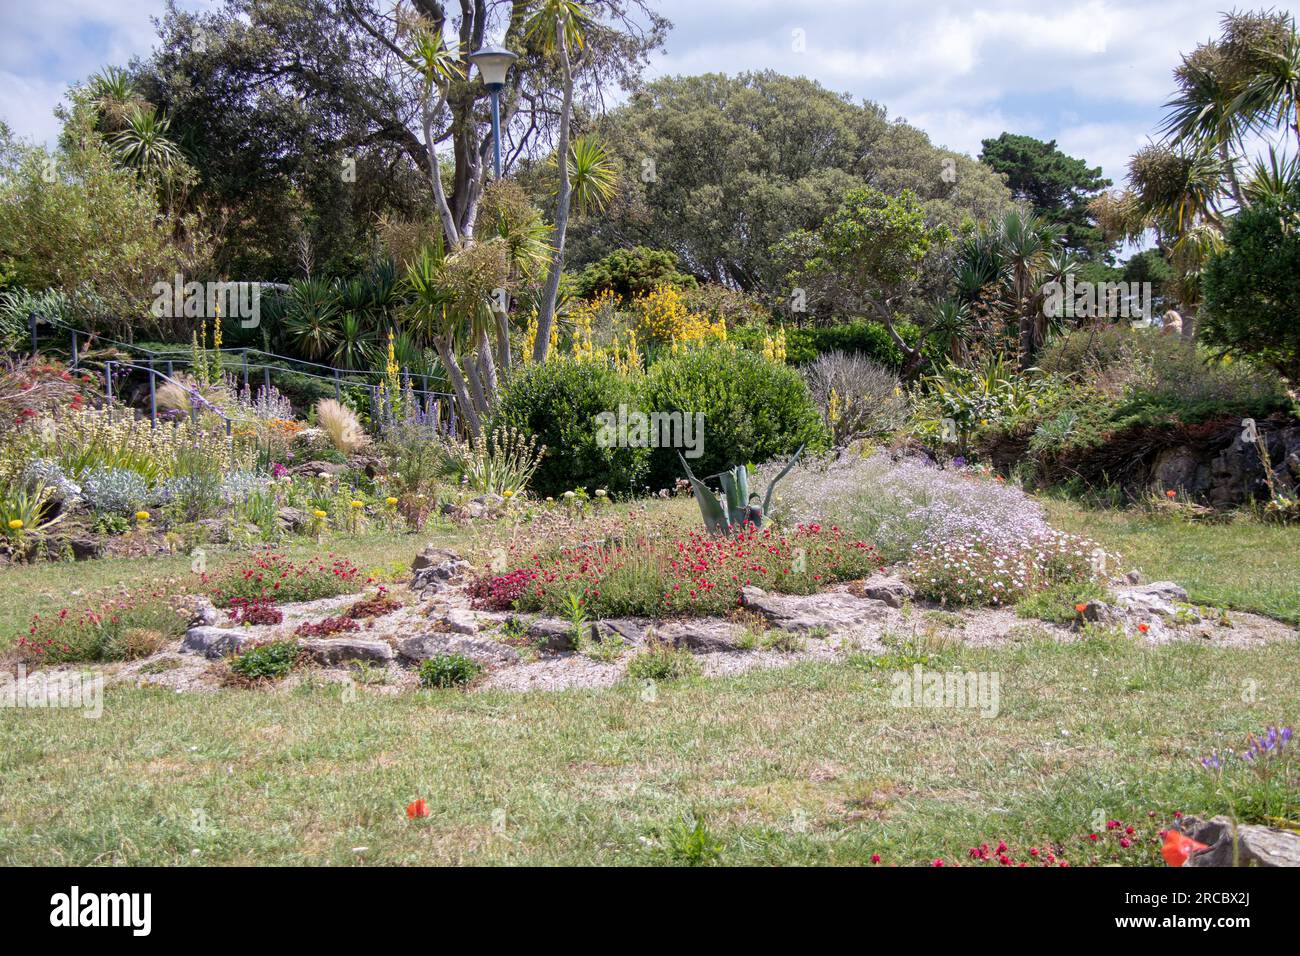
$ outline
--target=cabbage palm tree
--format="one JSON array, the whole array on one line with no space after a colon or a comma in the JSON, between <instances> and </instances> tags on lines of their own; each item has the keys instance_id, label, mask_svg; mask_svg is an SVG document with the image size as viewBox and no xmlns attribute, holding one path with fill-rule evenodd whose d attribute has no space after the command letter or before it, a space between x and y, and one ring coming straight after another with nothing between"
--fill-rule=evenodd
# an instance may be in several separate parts
<instances>
[{"instance_id":1,"label":"cabbage palm tree","mask_svg":"<svg viewBox=\"0 0 1300 956\"><path fill-rule=\"evenodd\" d=\"M152 109L135 108L126 116L123 128L109 139L122 161L147 173L156 173L164 179L183 159L181 151L169 137L170 118L160 115Z\"/></svg>"},{"instance_id":2,"label":"cabbage palm tree","mask_svg":"<svg viewBox=\"0 0 1300 956\"><path fill-rule=\"evenodd\" d=\"M585 44L584 31L588 17L583 5L575 0L543 0L527 22L526 33L529 41L536 44L543 54L558 56L563 92L556 154L567 159L558 163L559 181L552 244L552 258L540 300L533 360L540 363L546 360L564 262L565 246L572 194L569 157L574 85L571 54L581 51Z\"/></svg>"},{"instance_id":3,"label":"cabbage palm tree","mask_svg":"<svg viewBox=\"0 0 1300 956\"><path fill-rule=\"evenodd\" d=\"M1015 208L1008 212L1000 223L999 236L1001 253L1007 264L1009 292L1018 322L1020 365L1022 370L1032 367L1040 341L1037 333L1041 326L1038 314L1041 310L1040 279L1041 269L1054 251L1059 233L1041 217L1034 213Z\"/></svg>"}]
</instances>

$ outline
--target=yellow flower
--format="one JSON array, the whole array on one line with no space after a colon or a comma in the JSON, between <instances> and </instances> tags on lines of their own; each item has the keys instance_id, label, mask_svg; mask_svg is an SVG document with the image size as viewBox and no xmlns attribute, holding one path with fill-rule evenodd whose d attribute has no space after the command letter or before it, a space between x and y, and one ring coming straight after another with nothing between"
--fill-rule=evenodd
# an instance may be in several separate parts
<instances>
[{"instance_id":1,"label":"yellow flower","mask_svg":"<svg viewBox=\"0 0 1300 956\"><path fill-rule=\"evenodd\" d=\"M12 530L21 530L24 526L24 522L20 519L15 518L10 520L8 523L8 527Z\"/></svg>"},{"instance_id":2,"label":"yellow flower","mask_svg":"<svg viewBox=\"0 0 1300 956\"><path fill-rule=\"evenodd\" d=\"M502 491L502 496L507 499L512 498L514 493L511 489L506 489Z\"/></svg>"},{"instance_id":3,"label":"yellow flower","mask_svg":"<svg viewBox=\"0 0 1300 956\"><path fill-rule=\"evenodd\" d=\"M141 510L135 513L135 518L140 522L147 522L150 518L150 512Z\"/></svg>"},{"instance_id":4,"label":"yellow flower","mask_svg":"<svg viewBox=\"0 0 1300 956\"><path fill-rule=\"evenodd\" d=\"M350 502L352 509L362 509L364 506L364 502L359 500L354 500Z\"/></svg>"},{"instance_id":5,"label":"yellow flower","mask_svg":"<svg viewBox=\"0 0 1300 956\"><path fill-rule=\"evenodd\" d=\"M327 512L323 510L318 509L313 512L314 516L318 519L325 519L327 516Z\"/></svg>"},{"instance_id":6,"label":"yellow flower","mask_svg":"<svg viewBox=\"0 0 1300 956\"><path fill-rule=\"evenodd\" d=\"M390 496L386 498L386 504L389 506L396 506L400 500L395 497Z\"/></svg>"}]
</instances>

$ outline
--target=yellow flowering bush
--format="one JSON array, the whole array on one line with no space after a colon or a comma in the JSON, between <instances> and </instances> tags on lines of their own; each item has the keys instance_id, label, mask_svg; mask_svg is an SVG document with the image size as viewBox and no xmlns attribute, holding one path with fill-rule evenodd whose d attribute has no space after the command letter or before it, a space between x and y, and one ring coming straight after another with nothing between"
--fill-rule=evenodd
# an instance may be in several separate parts
<instances>
[{"instance_id":1,"label":"yellow flowering bush","mask_svg":"<svg viewBox=\"0 0 1300 956\"><path fill-rule=\"evenodd\" d=\"M637 296L631 301L636 318L636 331L651 342L681 344L701 342L710 339L726 341L727 335L725 319L712 320L707 316L689 311L679 291L671 286L661 284L646 294Z\"/></svg>"}]
</instances>

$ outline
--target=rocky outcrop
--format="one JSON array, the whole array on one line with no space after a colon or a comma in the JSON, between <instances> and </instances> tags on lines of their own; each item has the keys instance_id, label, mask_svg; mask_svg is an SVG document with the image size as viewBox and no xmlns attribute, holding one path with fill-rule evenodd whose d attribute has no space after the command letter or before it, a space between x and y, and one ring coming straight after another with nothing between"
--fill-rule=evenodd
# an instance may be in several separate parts
<instances>
[{"instance_id":1,"label":"rocky outcrop","mask_svg":"<svg viewBox=\"0 0 1300 956\"><path fill-rule=\"evenodd\" d=\"M457 586L462 582L471 565L455 552L432 545L428 545L415 556L412 562L413 577L410 585L411 589L422 597L427 598Z\"/></svg>"},{"instance_id":2,"label":"rocky outcrop","mask_svg":"<svg viewBox=\"0 0 1300 956\"><path fill-rule=\"evenodd\" d=\"M1174 490L1184 497L1217 508L1229 508L1268 496L1268 483L1258 447L1249 438L1249 428L1232 423L1217 441L1204 445L1180 444L1161 451L1152 462L1151 484L1159 492ZM1255 428L1268 450L1269 470L1278 491L1294 496L1300 487L1300 424L1268 422L1256 423Z\"/></svg>"},{"instance_id":3,"label":"rocky outcrop","mask_svg":"<svg viewBox=\"0 0 1300 956\"><path fill-rule=\"evenodd\" d=\"M1247 866L1270 867L1300 867L1300 834L1290 831L1255 825L1234 826L1233 821L1225 816L1217 816L1205 822L1195 817L1184 817L1180 830L1192 839L1206 845L1209 849L1191 854L1184 865L1198 867Z\"/></svg>"},{"instance_id":4,"label":"rocky outcrop","mask_svg":"<svg viewBox=\"0 0 1300 956\"><path fill-rule=\"evenodd\" d=\"M914 589L898 575L879 574L851 586L851 592L867 599L880 601L893 608L900 608L914 597Z\"/></svg>"}]
</instances>

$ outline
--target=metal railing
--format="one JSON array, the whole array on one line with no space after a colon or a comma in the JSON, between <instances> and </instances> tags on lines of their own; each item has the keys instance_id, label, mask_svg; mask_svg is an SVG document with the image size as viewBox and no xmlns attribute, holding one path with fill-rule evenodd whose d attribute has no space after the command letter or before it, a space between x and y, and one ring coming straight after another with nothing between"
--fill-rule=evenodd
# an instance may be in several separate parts
<instances>
[{"instance_id":1,"label":"metal railing","mask_svg":"<svg viewBox=\"0 0 1300 956\"><path fill-rule=\"evenodd\" d=\"M260 371L263 387L268 394L272 386L272 372L277 371L333 383L336 400L341 402L344 388L365 388L368 392L370 419L378 429L394 417L393 396L376 384L366 381L358 382L347 379L378 377L382 382L384 374L376 371L346 369L254 348L237 347L205 351L241 355L239 367L244 390L250 391L250 372ZM65 330L70 336L70 367L78 367L80 360L79 336L146 356L147 364L109 362L149 374L151 421L156 424L156 379L160 377L182 389L214 411L220 411L193 389L174 378L177 366L193 365L193 360L180 346L174 351L159 351L112 339L99 333L91 333L55 319L47 319L48 324ZM404 368L400 371L402 391L416 397L416 420L426 423L431 420L440 427L445 423L447 432L455 434L458 424L456 400L452 393L429 390L429 374L411 372ZM249 362L250 355L291 365L301 365L326 371L329 375L260 362ZM39 351L38 320L35 312L28 315L33 356ZM167 371L164 375L155 368L155 362L165 362ZM111 392L110 372L106 377L106 388ZM446 415L441 414L444 404L448 410ZM422 387L414 387L418 378Z\"/></svg>"}]
</instances>

